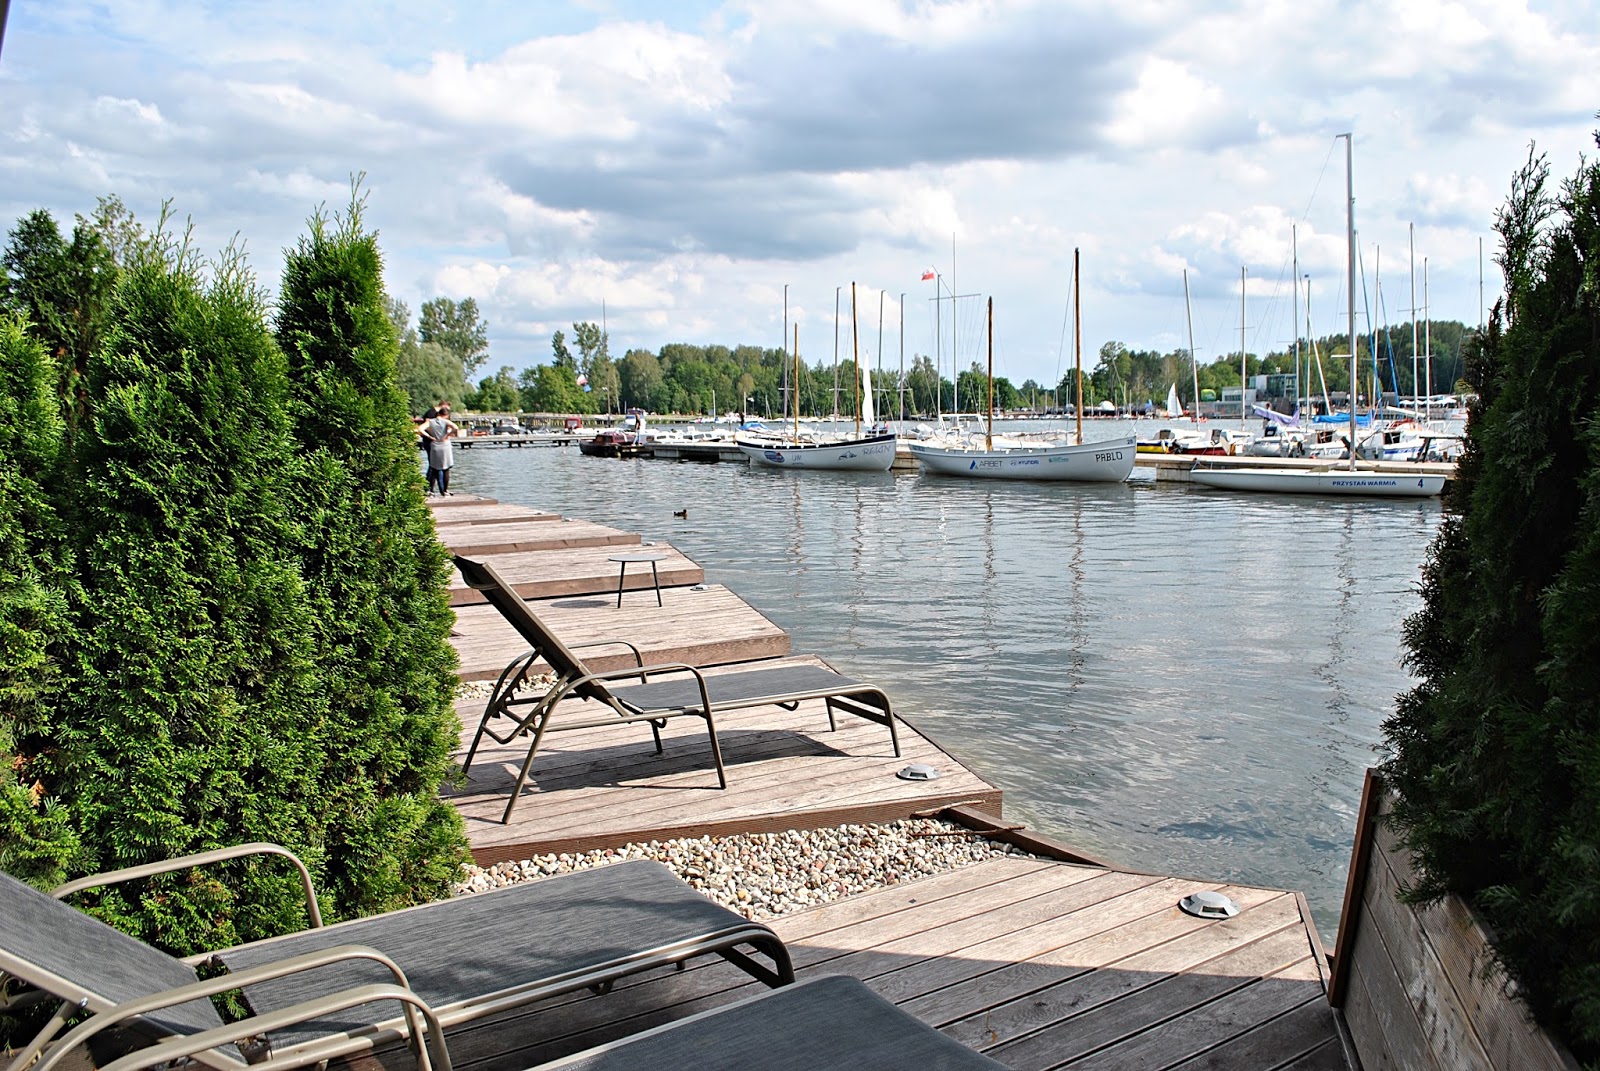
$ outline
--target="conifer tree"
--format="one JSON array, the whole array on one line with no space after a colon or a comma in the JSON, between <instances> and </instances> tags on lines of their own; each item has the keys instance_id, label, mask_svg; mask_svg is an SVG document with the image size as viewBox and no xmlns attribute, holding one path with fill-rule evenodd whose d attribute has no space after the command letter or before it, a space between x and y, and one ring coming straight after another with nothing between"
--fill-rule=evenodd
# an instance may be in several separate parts
<instances>
[{"instance_id":1,"label":"conifer tree","mask_svg":"<svg viewBox=\"0 0 1600 1071\"><path fill-rule=\"evenodd\" d=\"M129 268L115 294L110 333L87 363L85 380L92 419L80 428L67 508L79 587L72 592L72 678L60 697L58 736L64 755L65 790L91 869L107 869L255 839L283 842L321 869L326 806L319 795L326 742L319 730L312 634L315 627L293 548L301 541L286 504L300 485L287 411L288 384L282 356L265 324L265 297L239 255L227 251L202 280L201 265L186 243L160 232ZM279 864L241 863L232 875L177 875L109 890L92 907L128 931L183 954L304 926L296 879Z\"/></svg>"},{"instance_id":2,"label":"conifer tree","mask_svg":"<svg viewBox=\"0 0 1600 1071\"><path fill-rule=\"evenodd\" d=\"M47 887L59 883L77 854L77 842L56 792L58 783L51 759L52 707L61 692L60 643L66 626L65 567L61 525L46 488L57 483L63 427L55 394L56 369L40 343L29 337L20 316L0 314L0 426L14 431L0 438L0 870Z\"/></svg>"},{"instance_id":3,"label":"conifer tree","mask_svg":"<svg viewBox=\"0 0 1600 1071\"><path fill-rule=\"evenodd\" d=\"M1399 796L1395 815L1420 864L1419 900L1459 892L1480 908L1495 934L1497 953L1542 1021L1564 1034L1581 1057L1600 1062L1600 418L1600 165L1586 160L1556 194L1547 189L1547 163L1531 154L1497 220L1508 293L1497 305L1480 353L1468 365L1478 395L1448 514L1424 565L1423 608L1406 623L1408 657L1421 682L1401 699L1384 729L1393 753L1385 772Z\"/></svg>"},{"instance_id":4,"label":"conifer tree","mask_svg":"<svg viewBox=\"0 0 1600 1071\"><path fill-rule=\"evenodd\" d=\"M309 232L286 255L276 334L289 363L293 394L292 425L308 467L290 508L302 528L299 544L317 638L316 661L326 708L321 724L331 760L317 786L327 814L330 851L323 876L342 913L384 910L445 894L466 856L460 816L437 796L460 730L453 706L456 658L447 638L454 619L447 602L448 561L426 507L406 398L395 381L398 343L384 296L377 236L364 230L358 186L345 213L331 220L320 210L308 220Z\"/></svg>"}]
</instances>

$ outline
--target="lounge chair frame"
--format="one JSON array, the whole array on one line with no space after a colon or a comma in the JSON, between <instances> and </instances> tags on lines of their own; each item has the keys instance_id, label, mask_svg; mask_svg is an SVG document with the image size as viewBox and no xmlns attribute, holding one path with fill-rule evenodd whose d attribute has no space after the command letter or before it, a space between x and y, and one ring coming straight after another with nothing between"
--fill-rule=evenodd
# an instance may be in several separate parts
<instances>
[{"instance_id":1,"label":"lounge chair frame","mask_svg":"<svg viewBox=\"0 0 1600 1071\"><path fill-rule=\"evenodd\" d=\"M314 1063L403 1041L411 1045L424 1071L448 1069L442 1031L552 996L588 989L604 994L620 978L716 953L767 986L787 985L795 979L787 949L769 928L712 903L654 862L634 861L305 931L177 961L152 951L138 955L190 969L160 967L169 975L188 974L200 963L227 968L222 976L175 985L152 975L142 996L114 998L107 993L129 988L128 963L115 952L135 939L114 932L92 939L106 946L106 968L120 981L109 985L99 963L52 968L46 956L33 961L6 940L5 933L46 917L41 929L52 932L73 929L80 940L102 925L64 905L40 909L50 899L6 877L0 902L0 971L35 988L21 999L0 997L0 1011L51 998L61 1001L55 1016L10 1065L7 1071L50 1071L69 1053L109 1029L129 1027L157 1042L188 1038L200 1045L184 1053L219 1071L237 1071L245 1063L221 1044L275 1030L274 1052L299 1064ZM485 992L460 993L455 959L436 964L422 945L435 930L465 926L489 939L520 917L537 922L554 909L589 917L591 931L604 934L590 960L573 954L571 930L548 936L541 948L564 967L539 975L534 967L495 976L501 987ZM300 870L311 901L316 900L305 866L290 853L275 845L253 843L78 880L58 890L60 894L254 854L284 855ZM226 1028L204 1002L209 995L242 988L255 1016ZM537 963L532 936L511 946L502 967ZM184 1004L199 1008L184 1019L159 1021L158 1012ZM399 1012L382 1019L365 1006L398 1002ZM374 962L389 980L374 984L371 970L354 970L359 961ZM328 1028L329 1016L359 1007L363 1010ZM85 1011L91 1018L62 1032L69 1019ZM362 941L392 944L392 954ZM483 957L457 948L473 964ZM429 982L431 992L419 992L419 979Z\"/></svg>"},{"instance_id":2,"label":"lounge chair frame","mask_svg":"<svg viewBox=\"0 0 1600 1071\"><path fill-rule=\"evenodd\" d=\"M503 745L530 734L531 740L500 822L509 823L546 733L642 722L650 726L658 755L663 751L660 731L670 717L695 717L704 720L720 788L727 789L727 776L714 721L719 712L771 705L793 711L801 701L821 699L825 703L830 729L837 730L836 713L844 712L887 727L895 757L901 754L892 703L883 689L816 666L758 666L709 677L698 667L680 661L645 665L637 645L616 639L574 646L566 644L547 627L512 585L489 564L456 554L453 560L467 584L481 593L531 647L507 666L496 682L462 765L467 772L485 736ZM574 651L608 645L626 646L633 653L634 666L606 672L591 671ZM607 717L555 721L558 705L570 698L597 702L612 711ZM555 683L541 694L522 697L541 659L555 676ZM498 733L489 723L502 716L510 720L510 729ZM639 684L617 689L612 682L638 680ZM679 676L679 680L662 682L661 677Z\"/></svg>"}]
</instances>

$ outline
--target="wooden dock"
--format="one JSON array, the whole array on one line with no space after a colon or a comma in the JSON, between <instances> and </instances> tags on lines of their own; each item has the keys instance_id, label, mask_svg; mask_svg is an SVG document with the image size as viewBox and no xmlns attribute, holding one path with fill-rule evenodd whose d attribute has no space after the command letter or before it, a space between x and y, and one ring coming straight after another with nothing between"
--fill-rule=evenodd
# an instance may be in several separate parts
<instances>
[{"instance_id":1,"label":"wooden dock","mask_svg":"<svg viewBox=\"0 0 1600 1071\"><path fill-rule=\"evenodd\" d=\"M439 539L450 552L474 557L528 551L600 546L637 546L641 541L640 535L585 521L562 518L558 520L536 520L488 525L476 524L447 524L438 530Z\"/></svg>"},{"instance_id":2,"label":"wooden dock","mask_svg":"<svg viewBox=\"0 0 1600 1071\"><path fill-rule=\"evenodd\" d=\"M463 524L487 524L522 523L561 520L558 514L508 504L491 503L462 505L436 511L434 515L436 527Z\"/></svg>"},{"instance_id":3,"label":"wooden dock","mask_svg":"<svg viewBox=\"0 0 1600 1071\"><path fill-rule=\"evenodd\" d=\"M536 612L569 645L624 639L636 644L647 663L676 662L709 665L788 655L790 647L788 634L725 587L709 584L702 588L662 588L663 607L656 607L653 593L625 592L622 609L617 608L614 594L544 600L537 602ZM451 638L461 659L459 674L462 681L493 681L508 663L527 649L527 645L493 608L482 604L457 607L457 622ZM582 652L591 669L608 670L633 664L626 648L618 647L615 654L609 649Z\"/></svg>"},{"instance_id":4,"label":"wooden dock","mask_svg":"<svg viewBox=\"0 0 1600 1071\"><path fill-rule=\"evenodd\" d=\"M621 573L619 563L609 560L620 548L608 546L542 550L493 555L492 564L525 599L545 599L563 596L612 594L614 607L619 575L624 577L623 592L653 591L650 565L634 564L625 575ZM704 579L704 569L671 546L659 545L653 548L666 556L656 564L656 575L664 589L701 584ZM449 598L452 605L468 605L485 602L483 595L465 585L458 573L452 575ZM632 595L624 594L624 608L639 605ZM654 598L651 594L648 600L653 607Z\"/></svg>"},{"instance_id":5,"label":"wooden dock","mask_svg":"<svg viewBox=\"0 0 1600 1071\"><path fill-rule=\"evenodd\" d=\"M956 1039L1014 1068L1251 1068L1308 1071L1349 1067L1326 992L1326 960L1303 898L1292 892L1162 876L1016 855L872 892L771 921L793 955L800 975L849 974ZM660 755L644 725L615 725L548 735L508 824L499 821L528 744L484 742L465 781L445 792L465 821L474 856L481 863L682 837L813 828L975 808L1001 839L1027 840L999 822L1003 794L967 769L902 718L902 757L893 756L885 728L845 715L831 731L822 702L806 702L789 712L773 707L726 713L717 721L730 787L718 789L704 724L688 717L667 721ZM715 673L737 671L746 660L789 655L789 636L727 589L690 580L699 566L663 545L663 607L632 573L619 611L607 545L526 544L540 527L561 531L584 521L446 524L440 538L474 533L473 554L489 554L556 632L572 644L623 638L639 644L646 662L690 662ZM452 1034L455 1064L477 1071L513 1071L753 995L758 986L730 965L717 960L625 980L607 995L559 998ZM463 680L490 680L526 646L494 610L484 605L458 605L455 634ZM1243 908L1235 919L1203 921L1180 912L1177 900L1200 889L1222 890ZM459 758L472 740L484 700L458 703L464 727ZM903 781L894 774L914 761L935 766L937 781ZM618 668L631 658L602 651L584 653L597 668ZM551 595L550 584L594 589Z\"/></svg>"},{"instance_id":6,"label":"wooden dock","mask_svg":"<svg viewBox=\"0 0 1600 1071\"><path fill-rule=\"evenodd\" d=\"M846 823L887 821L961 802L980 804L998 814L1002 795L906 723L899 726L902 756L895 758L885 727L840 714L837 731L830 731L824 703L813 700L791 712L774 707L729 712L718 717L718 733L730 786L719 790L704 723L692 718L672 719L662 732L664 753L657 756L648 727L634 724L556 733L547 736L509 824L499 823L526 749L526 738L504 746L485 741L463 785L445 794L464 816L475 859L481 864L551 852L587 850L676 837L830 827ZM484 701L464 700L458 707L464 726L461 755L471 741ZM942 777L933 781L903 781L894 775L913 761L938 768ZM735 665L708 670L709 675L747 668ZM797 660L822 665L819 658Z\"/></svg>"},{"instance_id":7,"label":"wooden dock","mask_svg":"<svg viewBox=\"0 0 1600 1071\"><path fill-rule=\"evenodd\" d=\"M1135 1069L1222 1068L1332 1071L1348 1067L1325 991L1325 962L1302 898L1292 892L1140 874L1020 857L1004 857L771 920L772 927L791 949L800 978L831 973L854 976L929 1025L1013 1068ZM525 1067L753 995L760 986L728 964L717 961L625 980L608 995L561 999L451 1039L457 1066L487 1071ZM1182 913L1176 905L1181 896L1204 889L1222 890L1243 908L1233 920L1201 920Z\"/></svg>"}]
</instances>

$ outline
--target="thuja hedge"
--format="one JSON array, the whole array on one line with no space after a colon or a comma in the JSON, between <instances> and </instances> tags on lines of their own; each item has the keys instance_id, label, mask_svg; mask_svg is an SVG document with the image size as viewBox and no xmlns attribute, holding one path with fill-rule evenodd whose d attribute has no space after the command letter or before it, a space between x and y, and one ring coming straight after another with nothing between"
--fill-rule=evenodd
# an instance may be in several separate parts
<instances>
[{"instance_id":1,"label":"thuja hedge","mask_svg":"<svg viewBox=\"0 0 1600 1071\"><path fill-rule=\"evenodd\" d=\"M1548 165L1531 154L1497 220L1507 287L1468 373L1480 397L1469 422L1467 448L1444 520L1423 568L1423 608L1405 623L1405 642L1420 683L1400 699L1384 730L1393 752L1385 772L1400 796L1395 816L1420 865L1418 901L1458 892L1475 904L1493 931L1495 952L1543 1022L1565 1036L1589 1066L1600 1066L1600 417L1600 165L1585 160L1557 192L1548 188Z\"/></svg>"},{"instance_id":2,"label":"thuja hedge","mask_svg":"<svg viewBox=\"0 0 1600 1071\"><path fill-rule=\"evenodd\" d=\"M0 783L5 819L0 864L39 883L248 840L284 842L309 862L334 918L387 909L443 894L466 855L460 820L436 798L455 733L444 560L431 539L409 423L393 386L396 340L386 326L375 238L361 231L357 203L335 228L313 216L311 237L290 253L276 332L263 290L235 251L204 264L183 240L160 230L122 265L102 341L85 363L82 387L87 414L47 480L32 484L61 537L52 568L25 590L9 581L0 594L0 636L22 635L30 604L59 616L31 633L41 692L5 685L5 723L24 728L13 744L24 777ZM242 862L224 874L182 874L116 889L87 904L129 931L182 954L304 925L298 881L279 864ZM1 482L0 553L12 557L11 500L20 492ZM21 828L48 846L45 865L18 865ZM8 406L26 392L7 380Z\"/></svg>"}]
</instances>

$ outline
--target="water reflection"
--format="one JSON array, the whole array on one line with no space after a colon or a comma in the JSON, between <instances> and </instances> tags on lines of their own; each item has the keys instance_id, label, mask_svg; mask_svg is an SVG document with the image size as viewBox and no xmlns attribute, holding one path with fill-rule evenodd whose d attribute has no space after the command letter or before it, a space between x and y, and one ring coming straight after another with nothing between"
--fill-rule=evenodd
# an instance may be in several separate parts
<instances>
[{"instance_id":1,"label":"water reflection","mask_svg":"<svg viewBox=\"0 0 1600 1071\"><path fill-rule=\"evenodd\" d=\"M587 459L563 450L462 451L456 487L667 538L792 634L796 651L818 651L845 672L883 682L912 720L1006 792L1007 812L1093 852L1143 868L1304 889L1324 930L1336 919L1361 778L1395 694L1410 685L1399 659L1400 622L1416 607L1417 568L1441 513L1437 502L1347 502L1247 496L1147 482L1118 485L991 484L904 474L788 473L733 465Z\"/></svg>"}]
</instances>

